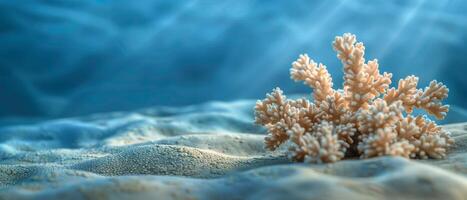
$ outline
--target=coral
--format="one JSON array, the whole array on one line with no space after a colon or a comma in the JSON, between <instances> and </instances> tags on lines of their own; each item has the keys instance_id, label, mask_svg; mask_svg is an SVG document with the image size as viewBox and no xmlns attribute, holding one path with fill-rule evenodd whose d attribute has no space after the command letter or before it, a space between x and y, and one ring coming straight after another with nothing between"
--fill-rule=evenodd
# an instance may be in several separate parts
<instances>
[{"instance_id":1,"label":"coral","mask_svg":"<svg viewBox=\"0 0 467 200\"><path fill-rule=\"evenodd\" d=\"M265 139L266 149L275 150L282 145L288 145L288 155L292 160L317 163L326 162L335 162L346 157L358 156L362 158L368 158L385 155L424 159L431 158L439 159L445 157L447 150L455 143L449 133L429 119L424 115L412 116L414 108L421 109L439 119L444 119L450 107L441 103L448 95L449 89L440 82L433 81L424 89L417 89L418 78L414 76L409 76L399 81L397 88L390 88L392 74L385 72L381 74L379 70L379 65L377 59L366 62L364 57L365 49L363 43L357 42L355 35L347 33L342 36L336 37L332 45L343 65L344 75L343 90L334 90L332 78L325 65L311 60L307 54L300 55L292 65L290 72L291 79L302 82L313 89L313 101L303 98L294 100L288 99L279 88L274 89L263 101L258 100L255 107L255 122L266 127L268 134Z\"/></svg>"},{"instance_id":2,"label":"coral","mask_svg":"<svg viewBox=\"0 0 467 200\"><path fill-rule=\"evenodd\" d=\"M322 121L321 123L315 125L313 129L314 130L312 134L304 134L306 131L297 124L294 124L293 128L289 132L295 143L289 147L289 157L296 161L319 162L317 163L326 162L334 162L339 160L344 157L344 151L346 147L348 147L344 141L339 139L339 128L330 123L326 121Z\"/></svg>"}]
</instances>

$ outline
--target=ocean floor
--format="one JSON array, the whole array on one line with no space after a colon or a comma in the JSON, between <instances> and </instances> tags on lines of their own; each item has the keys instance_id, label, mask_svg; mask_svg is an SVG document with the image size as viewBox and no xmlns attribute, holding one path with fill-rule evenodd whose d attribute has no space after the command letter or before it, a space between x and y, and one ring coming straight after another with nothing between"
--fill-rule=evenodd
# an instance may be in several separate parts
<instances>
[{"instance_id":1,"label":"ocean floor","mask_svg":"<svg viewBox=\"0 0 467 200\"><path fill-rule=\"evenodd\" d=\"M148 108L131 112L118 112L92 115L84 117L54 120L24 125L10 125L0 129L0 199L155 199L253 199L439 199L467 199L467 123L446 125L447 129L451 130L457 144L446 159L417 161L391 157L386 157L364 160L346 160L331 164L314 164L292 163L280 152L268 152L262 147L265 130L253 124L253 101L246 101L216 102L179 108L167 107Z\"/></svg>"}]
</instances>

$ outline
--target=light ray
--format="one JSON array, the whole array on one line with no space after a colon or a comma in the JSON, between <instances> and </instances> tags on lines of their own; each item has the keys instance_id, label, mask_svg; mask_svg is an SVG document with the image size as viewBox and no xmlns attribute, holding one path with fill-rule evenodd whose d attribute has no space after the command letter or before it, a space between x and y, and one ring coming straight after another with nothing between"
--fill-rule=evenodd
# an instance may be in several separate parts
<instances>
[{"instance_id":1,"label":"light ray","mask_svg":"<svg viewBox=\"0 0 467 200\"><path fill-rule=\"evenodd\" d=\"M376 57L381 58L383 58L396 42L394 41L398 40L401 34L408 26L413 20L414 19L425 2L424 0L418 0L416 4L406 12L404 13L403 14L399 23L398 28L397 30L393 31L392 32L391 36L383 43L382 44L379 51L376 56Z\"/></svg>"},{"instance_id":2,"label":"light ray","mask_svg":"<svg viewBox=\"0 0 467 200\"><path fill-rule=\"evenodd\" d=\"M255 63L250 64L253 67L246 69L249 71L239 72L246 75L237 81L244 83L253 80L257 83L246 88L242 88L241 94L240 96L251 94L264 84L271 81L271 77L274 77L277 73L289 68L292 60L286 56L276 57L276 55L280 55L277 51L286 52L294 52L290 50L292 48L296 49L314 39L320 31L325 30L324 28L330 20L334 18L344 6L347 1L341 1L337 4L334 2L329 1L325 4L321 5L321 7L332 7L327 11L325 15L318 20L315 19L313 24L307 24L307 26L303 26L303 23L293 23L289 25L292 33L293 41L287 40L282 40L276 41L270 46L274 48L265 49L262 55L266 58L274 59L274 62L283 63L288 63L289 65L276 68L271 68L267 65L271 62L270 59L260 59ZM315 17L315 15L309 15L309 18ZM279 47L285 47L283 48L276 49ZM262 74L259 77L258 74Z\"/></svg>"}]
</instances>

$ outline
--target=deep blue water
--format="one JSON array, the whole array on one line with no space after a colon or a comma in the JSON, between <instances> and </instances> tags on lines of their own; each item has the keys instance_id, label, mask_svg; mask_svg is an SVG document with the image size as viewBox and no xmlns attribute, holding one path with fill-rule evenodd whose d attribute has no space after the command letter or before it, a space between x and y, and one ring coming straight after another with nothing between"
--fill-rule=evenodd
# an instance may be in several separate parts
<instances>
[{"instance_id":1,"label":"deep blue water","mask_svg":"<svg viewBox=\"0 0 467 200\"><path fill-rule=\"evenodd\" d=\"M330 46L333 38L346 32L354 33L366 46L367 59L378 58L383 71L392 72L397 79L412 74L420 76L420 86L426 86L432 78L444 82L451 90L448 102L453 105L455 112L449 122L467 121L463 111L467 108L467 77L467 1L458 0L414 1L399 0L395 1L339 1L335 0L317 1L209 1L93 0L0 0L0 117L43 117L52 118L163 105L177 106L195 104L215 100L226 101L261 98L274 87L278 86L290 94L311 92L308 88L289 79L290 64L301 53L307 53L315 60L326 64L334 77L335 86L340 86L342 82L341 66Z\"/></svg>"}]
</instances>

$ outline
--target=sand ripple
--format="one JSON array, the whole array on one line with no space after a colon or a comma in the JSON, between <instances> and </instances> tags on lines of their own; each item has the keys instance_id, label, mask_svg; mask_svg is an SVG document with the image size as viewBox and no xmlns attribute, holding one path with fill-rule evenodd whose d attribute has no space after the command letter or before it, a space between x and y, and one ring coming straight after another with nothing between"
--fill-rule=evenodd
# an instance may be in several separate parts
<instances>
[{"instance_id":1,"label":"sand ripple","mask_svg":"<svg viewBox=\"0 0 467 200\"><path fill-rule=\"evenodd\" d=\"M387 157L365 160L346 160L333 164L312 165L289 162L281 152L272 153L264 150L263 145L264 130L252 124L251 109L254 101L240 101L229 103L212 103L176 109L172 108L154 108L128 112L101 114L79 118L63 119L27 125L5 127L0 130L0 199L152 199L156 196L162 199L282 199L286 198L305 199L467 199L467 124L447 125L457 142L447 159L440 160L413 161L400 158Z\"/></svg>"}]
</instances>

